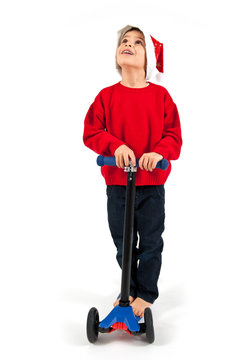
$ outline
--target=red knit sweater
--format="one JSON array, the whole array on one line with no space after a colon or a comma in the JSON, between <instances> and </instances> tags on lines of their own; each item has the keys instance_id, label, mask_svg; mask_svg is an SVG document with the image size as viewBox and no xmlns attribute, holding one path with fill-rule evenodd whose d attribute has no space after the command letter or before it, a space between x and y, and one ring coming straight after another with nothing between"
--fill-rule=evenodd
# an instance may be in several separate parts
<instances>
[{"instance_id":1,"label":"red knit sweater","mask_svg":"<svg viewBox=\"0 0 240 360\"><path fill-rule=\"evenodd\" d=\"M141 88L132 88L125 86L119 82L111 86L102 89L95 98L86 115L84 122L84 126L83 141L86 146L97 153L106 156L114 156L114 152L121 145L125 143L134 153L137 160L145 153L152 152L156 152L162 155L165 159L169 160L169 166L167 170L163 170L155 168L152 172L137 168L136 181L136 186L141 185L157 185L164 184L171 171L171 164L170 160L175 160L179 157L182 145L181 128L178 111L176 106L167 90L162 86L149 82L148 86ZM115 166L101 166L101 172L107 185L126 185L127 173L122 169Z\"/></svg>"}]
</instances>

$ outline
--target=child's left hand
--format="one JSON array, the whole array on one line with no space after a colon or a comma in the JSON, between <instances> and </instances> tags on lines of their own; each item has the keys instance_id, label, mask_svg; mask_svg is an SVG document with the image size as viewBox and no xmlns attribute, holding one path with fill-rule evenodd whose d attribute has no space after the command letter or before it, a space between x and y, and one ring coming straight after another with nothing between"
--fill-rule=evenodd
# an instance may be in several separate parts
<instances>
[{"instance_id":1,"label":"child's left hand","mask_svg":"<svg viewBox=\"0 0 240 360\"><path fill-rule=\"evenodd\" d=\"M144 168L147 172L148 170L152 172L152 171L156 166L159 161L163 159L163 156L160 154L155 152L152 152L148 153L144 153L139 160L139 167L143 170Z\"/></svg>"}]
</instances>

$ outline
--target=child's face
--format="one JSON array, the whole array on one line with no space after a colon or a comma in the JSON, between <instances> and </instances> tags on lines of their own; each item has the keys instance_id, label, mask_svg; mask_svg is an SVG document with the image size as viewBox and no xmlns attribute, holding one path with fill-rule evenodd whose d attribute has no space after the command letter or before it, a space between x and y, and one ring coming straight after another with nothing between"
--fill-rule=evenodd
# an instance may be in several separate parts
<instances>
[{"instance_id":1,"label":"child's face","mask_svg":"<svg viewBox=\"0 0 240 360\"><path fill-rule=\"evenodd\" d=\"M128 32L127 32L123 37L119 46L117 49L117 53L116 55L117 59L117 63L123 68L123 66L131 66L136 68L143 69L145 70L146 64L146 54L145 41L143 36L139 31L133 30ZM125 53L121 53L125 50L129 50L133 53L132 55Z\"/></svg>"}]
</instances>

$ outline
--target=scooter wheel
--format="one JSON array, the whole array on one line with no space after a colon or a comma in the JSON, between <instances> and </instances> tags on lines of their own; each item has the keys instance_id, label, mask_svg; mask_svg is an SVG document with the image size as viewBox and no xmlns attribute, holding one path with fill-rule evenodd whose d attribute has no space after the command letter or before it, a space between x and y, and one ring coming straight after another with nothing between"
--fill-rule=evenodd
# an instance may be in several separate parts
<instances>
[{"instance_id":1,"label":"scooter wheel","mask_svg":"<svg viewBox=\"0 0 240 360\"><path fill-rule=\"evenodd\" d=\"M89 342L93 343L97 340L98 336L99 317L99 315L98 310L94 307L92 307L89 311L87 319L87 335Z\"/></svg>"},{"instance_id":2,"label":"scooter wheel","mask_svg":"<svg viewBox=\"0 0 240 360\"><path fill-rule=\"evenodd\" d=\"M150 308L146 308L144 312L144 317L146 332L146 337L149 343L153 343L155 338L154 331L152 315L151 309Z\"/></svg>"}]
</instances>

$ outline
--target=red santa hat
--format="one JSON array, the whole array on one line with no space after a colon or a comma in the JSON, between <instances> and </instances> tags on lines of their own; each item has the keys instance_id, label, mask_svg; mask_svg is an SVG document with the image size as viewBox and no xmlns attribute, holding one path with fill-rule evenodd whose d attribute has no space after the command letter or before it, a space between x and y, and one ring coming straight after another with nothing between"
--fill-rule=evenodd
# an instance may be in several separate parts
<instances>
[{"instance_id":1,"label":"red santa hat","mask_svg":"<svg viewBox=\"0 0 240 360\"><path fill-rule=\"evenodd\" d=\"M144 33L138 26L126 25L124 28L120 29L117 33L118 40L117 44L117 48L119 46L123 37L128 31L133 30L133 28L136 28L143 32L145 38L146 48L147 63L146 76L146 80L159 82L160 80L160 73L163 73L163 43L160 42L149 33L145 31ZM116 66L119 72L119 66L117 63Z\"/></svg>"}]
</instances>

